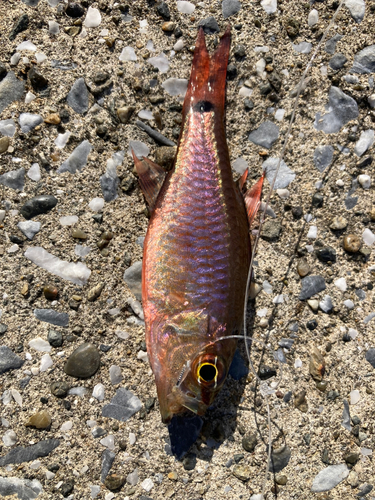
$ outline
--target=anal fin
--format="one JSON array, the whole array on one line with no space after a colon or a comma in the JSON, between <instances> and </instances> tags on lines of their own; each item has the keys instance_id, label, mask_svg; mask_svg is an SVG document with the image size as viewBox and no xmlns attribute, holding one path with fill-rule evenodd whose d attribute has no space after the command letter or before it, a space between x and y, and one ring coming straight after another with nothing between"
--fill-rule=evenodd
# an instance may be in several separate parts
<instances>
[{"instance_id":1,"label":"anal fin","mask_svg":"<svg viewBox=\"0 0 375 500\"><path fill-rule=\"evenodd\" d=\"M262 189L265 173L263 173L261 177L252 187L248 189L244 195L244 198L246 209L248 216L249 226L251 226L258 211L260 206L260 201Z\"/></svg>"},{"instance_id":2,"label":"anal fin","mask_svg":"<svg viewBox=\"0 0 375 500\"><path fill-rule=\"evenodd\" d=\"M150 210L152 211L161 188L164 182L166 175L166 173L163 168L146 157L142 157L141 161L135 154L133 150L132 153L136 170L139 177L139 182L140 186Z\"/></svg>"}]
</instances>

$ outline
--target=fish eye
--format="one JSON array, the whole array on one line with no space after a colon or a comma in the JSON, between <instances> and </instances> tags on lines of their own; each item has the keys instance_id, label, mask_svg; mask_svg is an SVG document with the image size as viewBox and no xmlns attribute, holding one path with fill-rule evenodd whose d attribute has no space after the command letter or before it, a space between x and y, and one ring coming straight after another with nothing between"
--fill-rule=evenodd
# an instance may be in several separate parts
<instances>
[{"instance_id":1,"label":"fish eye","mask_svg":"<svg viewBox=\"0 0 375 500\"><path fill-rule=\"evenodd\" d=\"M200 380L207 383L210 383L216 380L218 375L218 371L216 366L214 364L206 362L199 365L197 372L198 378L198 380Z\"/></svg>"}]
</instances>

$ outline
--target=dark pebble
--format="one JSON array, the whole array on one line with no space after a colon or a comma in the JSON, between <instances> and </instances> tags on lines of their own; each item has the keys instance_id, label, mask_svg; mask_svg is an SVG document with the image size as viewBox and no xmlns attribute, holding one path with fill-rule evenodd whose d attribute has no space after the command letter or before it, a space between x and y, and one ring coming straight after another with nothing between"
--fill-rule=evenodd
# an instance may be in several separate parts
<instances>
[{"instance_id":1,"label":"dark pebble","mask_svg":"<svg viewBox=\"0 0 375 500\"><path fill-rule=\"evenodd\" d=\"M372 156L368 156L357 163L357 167L361 169L363 169L372 164L373 158Z\"/></svg>"},{"instance_id":2,"label":"dark pebble","mask_svg":"<svg viewBox=\"0 0 375 500\"><path fill-rule=\"evenodd\" d=\"M291 402L290 401L292 397L292 393L293 395L292 391L289 391L284 395L283 400L285 403Z\"/></svg>"},{"instance_id":3,"label":"dark pebble","mask_svg":"<svg viewBox=\"0 0 375 500\"><path fill-rule=\"evenodd\" d=\"M287 446L283 446L280 448L272 451L271 457L271 461L269 466L269 470L274 473L279 472L287 466L291 457L291 449Z\"/></svg>"},{"instance_id":4,"label":"dark pebble","mask_svg":"<svg viewBox=\"0 0 375 500\"><path fill-rule=\"evenodd\" d=\"M332 390L327 393L327 399L333 401L339 397L340 397L340 393L339 392L335 390Z\"/></svg>"},{"instance_id":5,"label":"dark pebble","mask_svg":"<svg viewBox=\"0 0 375 500\"><path fill-rule=\"evenodd\" d=\"M349 464L354 465L358 462L359 458L359 454L354 452L350 452L346 454L345 454L343 458L344 458L345 462Z\"/></svg>"},{"instance_id":6,"label":"dark pebble","mask_svg":"<svg viewBox=\"0 0 375 500\"><path fill-rule=\"evenodd\" d=\"M103 222L103 214L96 214L92 216L92 219L96 222L100 224Z\"/></svg>"},{"instance_id":7,"label":"dark pebble","mask_svg":"<svg viewBox=\"0 0 375 500\"><path fill-rule=\"evenodd\" d=\"M56 439L46 439L48 440L43 440L33 445L25 447L19 446L13 448L5 455L0 457L0 467L11 464L18 464L31 461L41 457L44 457L50 454L55 448L59 446L60 441Z\"/></svg>"},{"instance_id":8,"label":"dark pebble","mask_svg":"<svg viewBox=\"0 0 375 500\"><path fill-rule=\"evenodd\" d=\"M47 469L52 472L57 472L60 468L61 467L57 464L50 464L52 465L47 465Z\"/></svg>"},{"instance_id":9,"label":"dark pebble","mask_svg":"<svg viewBox=\"0 0 375 500\"><path fill-rule=\"evenodd\" d=\"M298 206L292 208L292 214L294 218L294 219L299 220L303 215L303 211L302 207Z\"/></svg>"},{"instance_id":10,"label":"dark pebble","mask_svg":"<svg viewBox=\"0 0 375 500\"><path fill-rule=\"evenodd\" d=\"M27 376L27 377L22 378L19 383L19 385L22 390L25 389L25 388L29 383L31 379L31 378Z\"/></svg>"},{"instance_id":11,"label":"dark pebble","mask_svg":"<svg viewBox=\"0 0 375 500\"><path fill-rule=\"evenodd\" d=\"M170 15L169 7L168 6L166 2L162 1L162 2L158 4L156 9L158 13L165 21L169 21L171 16Z\"/></svg>"},{"instance_id":12,"label":"dark pebble","mask_svg":"<svg viewBox=\"0 0 375 500\"><path fill-rule=\"evenodd\" d=\"M56 300L56 299L58 295L58 290L55 286L51 285L45 285L43 289L43 293L46 299L51 301Z\"/></svg>"},{"instance_id":13,"label":"dark pebble","mask_svg":"<svg viewBox=\"0 0 375 500\"><path fill-rule=\"evenodd\" d=\"M104 429L100 427L97 427L92 430L92 435L95 439L103 436L107 434L107 431Z\"/></svg>"},{"instance_id":14,"label":"dark pebble","mask_svg":"<svg viewBox=\"0 0 375 500\"><path fill-rule=\"evenodd\" d=\"M44 90L48 87L48 81L40 72L35 69L35 67L33 67L29 70L28 75L32 88L37 92Z\"/></svg>"},{"instance_id":15,"label":"dark pebble","mask_svg":"<svg viewBox=\"0 0 375 500\"><path fill-rule=\"evenodd\" d=\"M39 195L27 201L20 209L20 213L24 218L28 220L38 215L46 213L53 209L56 205L58 201L54 196L50 195Z\"/></svg>"},{"instance_id":16,"label":"dark pebble","mask_svg":"<svg viewBox=\"0 0 375 500\"><path fill-rule=\"evenodd\" d=\"M66 397L70 388L70 386L67 382L61 381L56 381L51 384L50 388L51 392L55 397L62 398Z\"/></svg>"},{"instance_id":17,"label":"dark pebble","mask_svg":"<svg viewBox=\"0 0 375 500\"><path fill-rule=\"evenodd\" d=\"M334 70L338 70L342 68L346 63L347 62L347 58L342 54L341 53L337 53L330 59L329 64L329 66Z\"/></svg>"},{"instance_id":18,"label":"dark pebble","mask_svg":"<svg viewBox=\"0 0 375 500\"><path fill-rule=\"evenodd\" d=\"M82 5L78 3L74 2L68 3L65 13L70 17L75 18L83 17L82 16L84 15L85 11Z\"/></svg>"},{"instance_id":19,"label":"dark pebble","mask_svg":"<svg viewBox=\"0 0 375 500\"><path fill-rule=\"evenodd\" d=\"M329 453L327 448L323 448L325 449L323 450L321 459L323 463L328 464L330 463L329 458Z\"/></svg>"},{"instance_id":20,"label":"dark pebble","mask_svg":"<svg viewBox=\"0 0 375 500\"><path fill-rule=\"evenodd\" d=\"M232 63L228 65L227 70L227 79L231 81L235 79L237 76L237 67L233 64Z\"/></svg>"},{"instance_id":21,"label":"dark pebble","mask_svg":"<svg viewBox=\"0 0 375 500\"><path fill-rule=\"evenodd\" d=\"M242 439L242 446L246 452L253 452L256 446L258 441L257 439L257 435L252 433L248 433L250 434L246 434Z\"/></svg>"},{"instance_id":22,"label":"dark pebble","mask_svg":"<svg viewBox=\"0 0 375 500\"><path fill-rule=\"evenodd\" d=\"M74 482L72 481L66 481L68 482L64 482L61 486L60 491L63 497L65 497L69 496L72 492L74 488Z\"/></svg>"},{"instance_id":23,"label":"dark pebble","mask_svg":"<svg viewBox=\"0 0 375 500\"><path fill-rule=\"evenodd\" d=\"M261 238L265 240L270 242L278 240L280 236L282 229L281 223L277 220L267 220L263 225L263 227L261 233Z\"/></svg>"},{"instance_id":24,"label":"dark pebble","mask_svg":"<svg viewBox=\"0 0 375 500\"><path fill-rule=\"evenodd\" d=\"M7 371L20 368L23 365L24 361L20 358L8 347L3 345L4 346L0 346L0 374L1 374Z\"/></svg>"},{"instance_id":25,"label":"dark pebble","mask_svg":"<svg viewBox=\"0 0 375 500\"><path fill-rule=\"evenodd\" d=\"M7 71L6 66L2 63L0 63L0 81L7 75Z\"/></svg>"},{"instance_id":26,"label":"dark pebble","mask_svg":"<svg viewBox=\"0 0 375 500\"><path fill-rule=\"evenodd\" d=\"M107 476L104 482L104 485L111 491L116 491L120 489L121 489L125 482L125 477L117 474L112 474L108 476Z\"/></svg>"},{"instance_id":27,"label":"dark pebble","mask_svg":"<svg viewBox=\"0 0 375 500\"><path fill-rule=\"evenodd\" d=\"M367 484L363 486L362 486L360 490L357 494L357 497L361 498L366 496L366 495L372 491L373 487L373 485Z\"/></svg>"},{"instance_id":28,"label":"dark pebble","mask_svg":"<svg viewBox=\"0 0 375 500\"><path fill-rule=\"evenodd\" d=\"M189 471L194 469L196 465L197 461L196 455L192 453L188 453L184 458L182 462L182 464L185 470Z\"/></svg>"},{"instance_id":29,"label":"dark pebble","mask_svg":"<svg viewBox=\"0 0 375 500\"><path fill-rule=\"evenodd\" d=\"M22 245L24 243L24 239L23 239L16 235L9 235L9 238L12 243L17 243L15 244Z\"/></svg>"},{"instance_id":30,"label":"dark pebble","mask_svg":"<svg viewBox=\"0 0 375 500\"><path fill-rule=\"evenodd\" d=\"M177 39L183 36L183 33L180 27L176 27L174 31L174 35L176 39Z\"/></svg>"},{"instance_id":31,"label":"dark pebble","mask_svg":"<svg viewBox=\"0 0 375 500\"><path fill-rule=\"evenodd\" d=\"M307 276L300 281L302 286L301 291L299 297L300 300L304 300L308 299L314 295L326 289L325 281L323 277L316 275L311 276Z\"/></svg>"},{"instance_id":32,"label":"dark pebble","mask_svg":"<svg viewBox=\"0 0 375 500\"><path fill-rule=\"evenodd\" d=\"M351 418L353 425L359 425L361 423L361 419L357 416L355 416L351 417Z\"/></svg>"},{"instance_id":33,"label":"dark pebble","mask_svg":"<svg viewBox=\"0 0 375 500\"><path fill-rule=\"evenodd\" d=\"M88 378L95 374L99 368L100 364L100 355L98 349L92 344L88 343L84 343L76 349L69 357L65 364L64 369L65 373L73 377L80 378Z\"/></svg>"},{"instance_id":34,"label":"dark pebble","mask_svg":"<svg viewBox=\"0 0 375 500\"><path fill-rule=\"evenodd\" d=\"M261 380L266 380L274 376L276 376L277 371L273 368L263 364L259 366L259 371L258 373Z\"/></svg>"},{"instance_id":35,"label":"dark pebble","mask_svg":"<svg viewBox=\"0 0 375 500\"><path fill-rule=\"evenodd\" d=\"M313 196L312 201L312 205L317 208L319 208L323 206L323 203L324 199L323 195L319 193L315 193Z\"/></svg>"},{"instance_id":36,"label":"dark pebble","mask_svg":"<svg viewBox=\"0 0 375 500\"><path fill-rule=\"evenodd\" d=\"M282 80L280 76L277 72L273 71L270 73L269 73L267 77L269 82L276 91L277 92L279 92L282 86Z\"/></svg>"},{"instance_id":37,"label":"dark pebble","mask_svg":"<svg viewBox=\"0 0 375 500\"><path fill-rule=\"evenodd\" d=\"M334 248L330 247L325 247L316 251L317 258L322 262L324 263L331 262L336 262L336 252Z\"/></svg>"},{"instance_id":38,"label":"dark pebble","mask_svg":"<svg viewBox=\"0 0 375 500\"><path fill-rule=\"evenodd\" d=\"M93 77L93 80L95 84L99 85L107 81L110 77L111 76L107 73L102 71L97 71Z\"/></svg>"},{"instance_id":39,"label":"dark pebble","mask_svg":"<svg viewBox=\"0 0 375 500\"><path fill-rule=\"evenodd\" d=\"M25 13L18 18L12 29L10 34L9 35L9 40L14 40L18 34L24 31L28 28L29 24L29 18L27 14Z\"/></svg>"},{"instance_id":40,"label":"dark pebble","mask_svg":"<svg viewBox=\"0 0 375 500\"><path fill-rule=\"evenodd\" d=\"M366 353L365 358L371 365L374 369L375 367L375 348L370 348Z\"/></svg>"},{"instance_id":41,"label":"dark pebble","mask_svg":"<svg viewBox=\"0 0 375 500\"><path fill-rule=\"evenodd\" d=\"M70 401L66 400L63 400L62 403L63 407L67 410L69 410L67 411L71 410L71 405Z\"/></svg>"},{"instance_id":42,"label":"dark pebble","mask_svg":"<svg viewBox=\"0 0 375 500\"><path fill-rule=\"evenodd\" d=\"M107 345L101 344L99 347L100 351L104 352L104 353L108 352L111 348L111 345Z\"/></svg>"},{"instance_id":43,"label":"dark pebble","mask_svg":"<svg viewBox=\"0 0 375 500\"><path fill-rule=\"evenodd\" d=\"M237 463L238 463L244 459L244 454L240 453L239 454L235 454L233 458L234 462Z\"/></svg>"},{"instance_id":44,"label":"dark pebble","mask_svg":"<svg viewBox=\"0 0 375 500\"><path fill-rule=\"evenodd\" d=\"M244 45L240 44L235 46L233 52L235 58L239 60L242 60L246 55L246 50Z\"/></svg>"},{"instance_id":45,"label":"dark pebble","mask_svg":"<svg viewBox=\"0 0 375 500\"><path fill-rule=\"evenodd\" d=\"M259 86L259 90L261 95L266 95L272 92L272 87L270 83L268 82L265 83L260 85Z\"/></svg>"},{"instance_id":46,"label":"dark pebble","mask_svg":"<svg viewBox=\"0 0 375 500\"><path fill-rule=\"evenodd\" d=\"M249 111L253 109L254 107L254 102L248 98L245 98L244 102L244 106L245 110Z\"/></svg>"},{"instance_id":47,"label":"dark pebble","mask_svg":"<svg viewBox=\"0 0 375 500\"><path fill-rule=\"evenodd\" d=\"M350 342L351 340L351 338L349 334L348 333L344 333L342 338L343 342Z\"/></svg>"},{"instance_id":48,"label":"dark pebble","mask_svg":"<svg viewBox=\"0 0 375 500\"><path fill-rule=\"evenodd\" d=\"M309 320L306 324L306 327L311 331L312 331L317 328L318 324L316 319L311 319L313 320Z\"/></svg>"},{"instance_id":49,"label":"dark pebble","mask_svg":"<svg viewBox=\"0 0 375 500\"><path fill-rule=\"evenodd\" d=\"M299 33L300 29L300 23L297 19L291 18L287 19L287 20L285 24L285 28L289 37L291 38L295 38Z\"/></svg>"},{"instance_id":50,"label":"dark pebble","mask_svg":"<svg viewBox=\"0 0 375 500\"><path fill-rule=\"evenodd\" d=\"M198 25L199 26L203 27L203 29L205 33L211 35L219 32L220 30L219 26L216 20L213 16L207 18L200 21Z\"/></svg>"},{"instance_id":51,"label":"dark pebble","mask_svg":"<svg viewBox=\"0 0 375 500\"><path fill-rule=\"evenodd\" d=\"M48 334L47 339L51 346L57 348L57 347L61 347L63 343L63 338L61 332L54 330L50 329Z\"/></svg>"}]
</instances>

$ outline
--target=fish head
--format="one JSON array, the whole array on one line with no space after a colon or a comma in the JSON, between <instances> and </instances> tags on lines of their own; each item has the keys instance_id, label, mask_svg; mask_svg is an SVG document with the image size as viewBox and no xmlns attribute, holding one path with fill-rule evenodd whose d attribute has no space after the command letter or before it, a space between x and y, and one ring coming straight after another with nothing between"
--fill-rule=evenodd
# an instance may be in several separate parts
<instances>
[{"instance_id":1,"label":"fish head","mask_svg":"<svg viewBox=\"0 0 375 500\"><path fill-rule=\"evenodd\" d=\"M157 344L159 356L155 355L155 343L153 344L154 350L150 357L151 363L155 376L162 419L164 423L168 423L174 415L186 414L188 410L198 415L203 415L211 404L222 387L226 379L236 346L236 340L223 338L226 328L204 315L184 313L162 325L163 335L158 336L159 340Z\"/></svg>"}]
</instances>

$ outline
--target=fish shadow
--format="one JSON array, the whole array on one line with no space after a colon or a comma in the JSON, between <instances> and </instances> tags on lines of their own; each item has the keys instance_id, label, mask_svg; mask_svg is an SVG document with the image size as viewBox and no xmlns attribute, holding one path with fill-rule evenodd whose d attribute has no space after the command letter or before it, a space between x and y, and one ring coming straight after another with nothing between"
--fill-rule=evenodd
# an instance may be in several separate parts
<instances>
[{"instance_id":1,"label":"fish shadow","mask_svg":"<svg viewBox=\"0 0 375 500\"><path fill-rule=\"evenodd\" d=\"M207 461L211 460L215 449L219 448L225 440L232 441L236 425L238 408L242 401L246 383L246 379L249 372L249 364L246 354L244 342L240 340L228 373L227 378L222 389L203 417L198 416L191 413L185 415L173 417L168 426L169 438L170 442L166 445L165 449L168 454L173 455L179 460L183 460L185 468L189 470L194 469L197 458ZM255 301L250 301L248 308L248 331L252 331L255 314Z\"/></svg>"}]
</instances>

